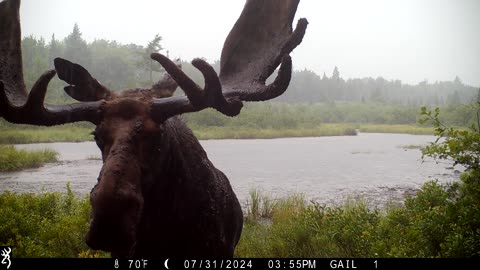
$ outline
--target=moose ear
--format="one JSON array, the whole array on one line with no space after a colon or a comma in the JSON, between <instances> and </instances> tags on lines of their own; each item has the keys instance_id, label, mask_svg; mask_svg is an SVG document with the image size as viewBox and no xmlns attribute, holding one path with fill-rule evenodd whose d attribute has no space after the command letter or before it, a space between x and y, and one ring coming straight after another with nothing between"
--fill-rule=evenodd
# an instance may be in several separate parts
<instances>
[{"instance_id":1,"label":"moose ear","mask_svg":"<svg viewBox=\"0 0 480 270\"><path fill-rule=\"evenodd\" d=\"M174 93L178 86L176 82L171 78L169 74L165 74L163 78L157 83L152 86L153 93L156 98L158 98L171 97Z\"/></svg>"},{"instance_id":2,"label":"moose ear","mask_svg":"<svg viewBox=\"0 0 480 270\"><path fill-rule=\"evenodd\" d=\"M61 58L54 58L54 65L60 79L71 84L63 89L73 98L79 101L83 102L96 101L104 99L105 100L111 99L113 95L111 91L94 79L88 71L80 65Z\"/></svg>"},{"instance_id":3,"label":"moose ear","mask_svg":"<svg viewBox=\"0 0 480 270\"><path fill-rule=\"evenodd\" d=\"M178 85L174 79L167 73L165 73L162 79L152 86L152 89L156 98L161 98L168 97L172 96L178 87ZM175 62L176 66L180 68L182 67L180 59L177 59Z\"/></svg>"}]
</instances>

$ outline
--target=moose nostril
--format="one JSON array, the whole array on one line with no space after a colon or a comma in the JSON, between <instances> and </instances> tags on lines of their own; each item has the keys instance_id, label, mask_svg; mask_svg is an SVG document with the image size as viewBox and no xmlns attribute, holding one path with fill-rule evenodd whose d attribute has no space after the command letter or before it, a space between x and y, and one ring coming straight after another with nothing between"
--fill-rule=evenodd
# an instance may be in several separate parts
<instances>
[{"instance_id":1,"label":"moose nostril","mask_svg":"<svg viewBox=\"0 0 480 270\"><path fill-rule=\"evenodd\" d=\"M99 250L110 251L110 250L112 246L108 238L102 237L102 234L95 233L95 234L90 231L86 235L85 239L86 243L91 249L95 250Z\"/></svg>"}]
</instances>

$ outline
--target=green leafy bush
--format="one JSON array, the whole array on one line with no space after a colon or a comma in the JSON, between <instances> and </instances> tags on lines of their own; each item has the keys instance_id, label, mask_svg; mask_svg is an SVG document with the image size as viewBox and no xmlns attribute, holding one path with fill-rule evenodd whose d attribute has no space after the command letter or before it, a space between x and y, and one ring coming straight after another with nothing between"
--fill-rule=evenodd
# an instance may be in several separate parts
<instances>
[{"instance_id":1,"label":"green leafy bush","mask_svg":"<svg viewBox=\"0 0 480 270\"><path fill-rule=\"evenodd\" d=\"M8 245L14 247L14 257L77 257L82 255L86 257L97 257L104 254L90 251L84 240L85 235L88 229L88 224L91 210L88 198L82 200L76 199L69 185L67 185L67 194L53 193L46 193L38 195L32 194L19 194L7 192L0 195L0 245Z\"/></svg>"}]
</instances>

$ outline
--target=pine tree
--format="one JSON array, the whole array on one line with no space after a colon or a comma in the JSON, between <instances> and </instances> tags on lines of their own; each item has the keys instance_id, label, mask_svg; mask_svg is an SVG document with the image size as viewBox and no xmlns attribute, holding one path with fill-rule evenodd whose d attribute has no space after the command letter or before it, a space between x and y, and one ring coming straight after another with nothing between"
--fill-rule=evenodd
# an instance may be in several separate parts
<instances>
[{"instance_id":1,"label":"pine tree","mask_svg":"<svg viewBox=\"0 0 480 270\"><path fill-rule=\"evenodd\" d=\"M49 46L49 50L48 63L50 68L53 68L54 65L53 64L54 59L58 57L62 57L62 48L61 43L57 40L55 38L55 34L52 34L52 37Z\"/></svg>"},{"instance_id":2,"label":"pine tree","mask_svg":"<svg viewBox=\"0 0 480 270\"><path fill-rule=\"evenodd\" d=\"M82 37L82 34L77 23L75 23L73 30L65 39L64 44L65 42L65 52L64 57L68 60L79 64L83 66L88 69L91 63L91 55L86 42Z\"/></svg>"},{"instance_id":3,"label":"pine tree","mask_svg":"<svg viewBox=\"0 0 480 270\"><path fill-rule=\"evenodd\" d=\"M152 53L156 53L161 51L164 49L163 48L160 43L162 39L162 37L158 34L156 34L153 40L149 42L145 49L145 52L143 56L143 68L147 70L149 73L149 83L153 85L153 72L159 72L163 70L160 65L154 63L150 56Z\"/></svg>"}]
</instances>

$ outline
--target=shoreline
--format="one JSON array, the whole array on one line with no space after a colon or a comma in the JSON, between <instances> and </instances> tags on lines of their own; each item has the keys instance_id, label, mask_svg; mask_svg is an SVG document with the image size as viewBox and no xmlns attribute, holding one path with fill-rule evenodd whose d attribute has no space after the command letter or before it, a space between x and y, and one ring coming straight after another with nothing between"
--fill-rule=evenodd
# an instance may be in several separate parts
<instances>
[{"instance_id":1,"label":"shoreline","mask_svg":"<svg viewBox=\"0 0 480 270\"><path fill-rule=\"evenodd\" d=\"M434 129L430 127L422 127L415 125L391 125L369 124L328 123L327 123L312 127L284 128L266 128L262 129L254 128L230 126L217 127L204 127L192 126L191 128L195 136L200 140L246 139L268 139L289 138L312 137L347 136L355 136L358 132L363 133L386 133L399 134L422 135L433 135ZM61 126L60 127L40 128L22 128L4 129L0 130L0 145L64 142L80 142L93 141L92 128L83 127Z\"/></svg>"}]
</instances>

